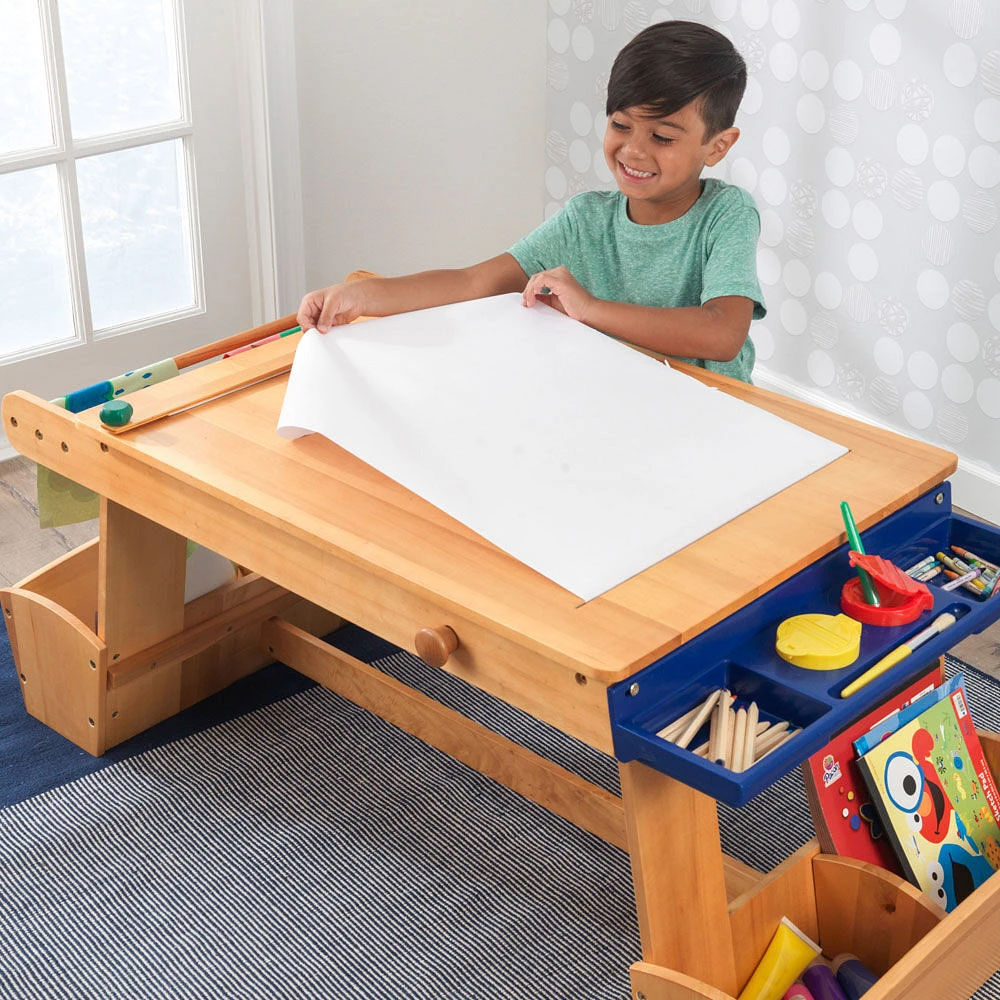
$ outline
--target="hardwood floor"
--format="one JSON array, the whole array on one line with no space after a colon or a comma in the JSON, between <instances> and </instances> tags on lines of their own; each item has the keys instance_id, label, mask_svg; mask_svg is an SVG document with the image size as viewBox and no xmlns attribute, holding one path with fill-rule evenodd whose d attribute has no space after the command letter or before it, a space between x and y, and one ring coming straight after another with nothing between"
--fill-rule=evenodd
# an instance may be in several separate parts
<instances>
[{"instance_id":1,"label":"hardwood floor","mask_svg":"<svg viewBox=\"0 0 1000 1000\"><path fill-rule=\"evenodd\" d=\"M99 523L95 520L59 528L41 529L38 522L36 468L34 463L22 457L0 463L0 585L10 586L97 535Z\"/></svg>"},{"instance_id":2,"label":"hardwood floor","mask_svg":"<svg viewBox=\"0 0 1000 1000\"><path fill-rule=\"evenodd\" d=\"M60 528L42 529L38 528L38 514L35 464L26 459L19 457L0 464L0 586L13 585L50 562L96 536L98 532L97 520ZM963 661L1000 679L1000 621L978 635L971 636L956 646L952 652Z\"/></svg>"}]
</instances>

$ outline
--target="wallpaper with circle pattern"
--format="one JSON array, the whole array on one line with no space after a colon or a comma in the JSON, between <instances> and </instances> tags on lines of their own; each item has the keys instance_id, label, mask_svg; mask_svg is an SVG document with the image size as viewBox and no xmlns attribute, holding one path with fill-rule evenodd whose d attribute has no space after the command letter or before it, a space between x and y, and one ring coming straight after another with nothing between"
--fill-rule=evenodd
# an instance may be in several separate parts
<instances>
[{"instance_id":1,"label":"wallpaper with circle pattern","mask_svg":"<svg viewBox=\"0 0 1000 1000\"><path fill-rule=\"evenodd\" d=\"M710 24L731 38L748 63L749 83L739 116L741 139L713 174L750 190L762 215L759 274L770 313L751 328L761 368L903 432L939 444L1000 472L1000 18L994 0L549 0L546 213L552 213L577 191L614 185L601 153L607 74L616 53L635 33L654 21L683 18Z\"/></svg>"}]
</instances>

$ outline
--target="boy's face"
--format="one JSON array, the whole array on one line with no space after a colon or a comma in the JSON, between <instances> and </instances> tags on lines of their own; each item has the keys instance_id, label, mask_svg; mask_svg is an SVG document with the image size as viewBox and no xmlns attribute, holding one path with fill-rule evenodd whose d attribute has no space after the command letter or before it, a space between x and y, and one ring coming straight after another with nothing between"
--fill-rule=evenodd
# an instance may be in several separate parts
<instances>
[{"instance_id":1,"label":"boy's face","mask_svg":"<svg viewBox=\"0 0 1000 1000\"><path fill-rule=\"evenodd\" d=\"M650 118L638 107L612 113L608 120L604 141L605 159L619 189L628 199L629 217L638 224L656 224L672 221L685 213L701 194L700 176L704 168L719 163L739 137L739 130L733 127L706 138L704 123L696 104L692 103L664 118Z\"/></svg>"}]
</instances>

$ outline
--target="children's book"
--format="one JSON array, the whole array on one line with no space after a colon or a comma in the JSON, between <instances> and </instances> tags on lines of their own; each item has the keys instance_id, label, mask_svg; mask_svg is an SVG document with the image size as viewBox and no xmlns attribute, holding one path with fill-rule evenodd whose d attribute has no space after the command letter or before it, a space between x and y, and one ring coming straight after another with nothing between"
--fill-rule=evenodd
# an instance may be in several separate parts
<instances>
[{"instance_id":1,"label":"children's book","mask_svg":"<svg viewBox=\"0 0 1000 1000\"><path fill-rule=\"evenodd\" d=\"M906 878L947 911L951 911L1000 866L1000 796L983 754L968 707L962 674L957 675L856 740L857 762Z\"/></svg>"},{"instance_id":2,"label":"children's book","mask_svg":"<svg viewBox=\"0 0 1000 1000\"><path fill-rule=\"evenodd\" d=\"M896 715L944 681L942 666L937 661L927 671L856 722L834 736L824 748L812 755L802 768L806 792L820 849L825 853L849 857L878 865L902 876L902 871L892 844L888 839L855 760L854 741L891 716Z\"/></svg>"}]
</instances>

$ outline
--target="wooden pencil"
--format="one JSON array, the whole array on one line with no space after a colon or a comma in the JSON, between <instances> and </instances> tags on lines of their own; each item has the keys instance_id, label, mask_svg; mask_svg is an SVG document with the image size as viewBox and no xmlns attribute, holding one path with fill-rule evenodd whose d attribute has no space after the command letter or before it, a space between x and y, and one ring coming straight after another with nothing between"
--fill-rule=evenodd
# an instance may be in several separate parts
<instances>
[{"instance_id":1,"label":"wooden pencil","mask_svg":"<svg viewBox=\"0 0 1000 1000\"><path fill-rule=\"evenodd\" d=\"M680 737L675 740L676 745L681 748L686 748L708 718L723 691L717 688L703 703Z\"/></svg>"},{"instance_id":2,"label":"wooden pencil","mask_svg":"<svg viewBox=\"0 0 1000 1000\"><path fill-rule=\"evenodd\" d=\"M743 755L746 737L747 719L747 709L741 706L736 712L733 740L728 763L729 769L737 773L743 771Z\"/></svg>"},{"instance_id":3,"label":"wooden pencil","mask_svg":"<svg viewBox=\"0 0 1000 1000\"><path fill-rule=\"evenodd\" d=\"M758 736L755 742L755 759L759 759L766 750L784 733L789 729L789 723L783 720L776 723L771 724L768 729Z\"/></svg>"},{"instance_id":4,"label":"wooden pencil","mask_svg":"<svg viewBox=\"0 0 1000 1000\"><path fill-rule=\"evenodd\" d=\"M751 702L747 712L745 737L742 752L741 771L745 771L754 764L756 733L759 711L757 702Z\"/></svg>"},{"instance_id":5,"label":"wooden pencil","mask_svg":"<svg viewBox=\"0 0 1000 1000\"><path fill-rule=\"evenodd\" d=\"M685 727L696 714L701 706L697 705L659 730L656 735L661 738L665 739L672 742L677 735L682 732Z\"/></svg>"},{"instance_id":6,"label":"wooden pencil","mask_svg":"<svg viewBox=\"0 0 1000 1000\"><path fill-rule=\"evenodd\" d=\"M709 759L717 763L725 765L728 753L729 730L728 725L730 717L730 708L735 698L727 689L723 689L713 714L710 741Z\"/></svg>"},{"instance_id":7,"label":"wooden pencil","mask_svg":"<svg viewBox=\"0 0 1000 1000\"><path fill-rule=\"evenodd\" d=\"M798 733L801 729L788 729L788 730L777 733L772 742L762 751L757 753L756 759L759 761L784 744Z\"/></svg>"}]
</instances>

